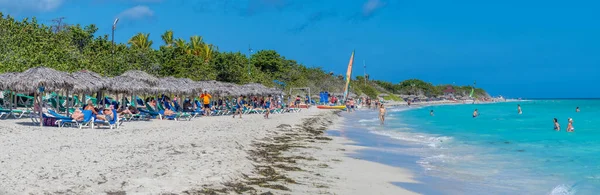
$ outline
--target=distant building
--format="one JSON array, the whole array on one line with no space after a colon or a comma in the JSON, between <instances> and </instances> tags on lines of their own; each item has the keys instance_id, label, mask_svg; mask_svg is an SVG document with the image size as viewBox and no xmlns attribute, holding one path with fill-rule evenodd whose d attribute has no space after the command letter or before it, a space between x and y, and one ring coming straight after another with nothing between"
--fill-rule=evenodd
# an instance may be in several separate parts
<instances>
[{"instance_id":1,"label":"distant building","mask_svg":"<svg viewBox=\"0 0 600 195\"><path fill-rule=\"evenodd\" d=\"M455 91L451 85L447 85L445 90L443 90L444 96L454 96Z\"/></svg>"}]
</instances>

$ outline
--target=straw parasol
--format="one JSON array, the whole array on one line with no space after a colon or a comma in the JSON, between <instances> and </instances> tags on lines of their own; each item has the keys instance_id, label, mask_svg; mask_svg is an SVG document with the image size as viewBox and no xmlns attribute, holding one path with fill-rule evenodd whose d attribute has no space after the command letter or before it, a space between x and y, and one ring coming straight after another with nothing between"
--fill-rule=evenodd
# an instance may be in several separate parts
<instances>
[{"instance_id":1,"label":"straw parasol","mask_svg":"<svg viewBox=\"0 0 600 195\"><path fill-rule=\"evenodd\" d=\"M57 91L63 89L72 89L76 81L70 74L45 67L35 67L28 70L22 73L15 75L14 79L12 79L8 82L8 86L12 89L19 92L35 92L40 86L44 86L46 91Z\"/></svg>"},{"instance_id":2,"label":"straw parasol","mask_svg":"<svg viewBox=\"0 0 600 195\"><path fill-rule=\"evenodd\" d=\"M217 93L219 89L217 88L220 86L220 82L213 80L209 81L201 81L197 82L198 86L203 90L201 91L205 91L213 93Z\"/></svg>"},{"instance_id":3,"label":"straw parasol","mask_svg":"<svg viewBox=\"0 0 600 195\"><path fill-rule=\"evenodd\" d=\"M148 83L139 81L125 76L117 76L115 77L106 79L108 80L108 82L107 89L112 92L118 93L131 94L129 95L138 94L148 94L152 93L152 88Z\"/></svg>"},{"instance_id":4,"label":"straw parasol","mask_svg":"<svg viewBox=\"0 0 600 195\"><path fill-rule=\"evenodd\" d=\"M71 74L72 76L76 81L73 90L76 94L77 93L96 92L102 89L107 87L109 83L108 83L107 79L106 79L98 74L90 71L84 70L80 70L82 71L75 72Z\"/></svg>"},{"instance_id":5,"label":"straw parasol","mask_svg":"<svg viewBox=\"0 0 600 195\"><path fill-rule=\"evenodd\" d=\"M0 88L3 89L9 89L11 88L9 84L11 81L12 80L16 78L19 73L11 72L6 72L8 73L0 74Z\"/></svg>"},{"instance_id":6,"label":"straw parasol","mask_svg":"<svg viewBox=\"0 0 600 195\"><path fill-rule=\"evenodd\" d=\"M187 91L187 94L193 95L191 94L196 94L202 90L202 89L198 84L198 83L188 78L178 78L180 85L183 89Z\"/></svg>"},{"instance_id":7,"label":"straw parasol","mask_svg":"<svg viewBox=\"0 0 600 195\"><path fill-rule=\"evenodd\" d=\"M143 71L135 70L131 70L126 72L119 76L128 77L134 80L144 82L151 86L157 86L160 80L158 78Z\"/></svg>"}]
</instances>

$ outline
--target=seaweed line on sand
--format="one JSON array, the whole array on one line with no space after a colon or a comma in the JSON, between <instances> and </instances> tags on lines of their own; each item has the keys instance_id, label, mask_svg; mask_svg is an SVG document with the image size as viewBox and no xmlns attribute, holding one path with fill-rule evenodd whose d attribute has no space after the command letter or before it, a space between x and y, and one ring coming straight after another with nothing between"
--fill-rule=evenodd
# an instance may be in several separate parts
<instances>
[{"instance_id":1,"label":"seaweed line on sand","mask_svg":"<svg viewBox=\"0 0 600 195\"><path fill-rule=\"evenodd\" d=\"M206 187L200 190L192 190L184 191L183 194L195 195L206 194L206 195L236 193L239 194L254 194L258 195L260 189L268 189L284 191L291 191L287 184L297 184L304 185L286 176L285 172L300 171L305 171L299 167L295 166L299 160L308 161L318 160L313 157L299 156L284 156L283 153L294 149L308 148L307 144L316 140L325 141L330 141L331 139L327 137L323 137L324 131L333 123L333 119L339 116L339 111L336 112L323 114L304 119L301 124L294 127L287 124L282 124L277 127L281 134L260 140L253 143L252 149L248 150L249 159L255 163L254 170L251 177L247 174L243 174L243 181L224 183L224 188L214 188ZM271 191L261 192L261 195L273 194ZM318 167L328 167L327 164L321 163ZM327 186L320 185L316 188L327 188Z\"/></svg>"}]
</instances>

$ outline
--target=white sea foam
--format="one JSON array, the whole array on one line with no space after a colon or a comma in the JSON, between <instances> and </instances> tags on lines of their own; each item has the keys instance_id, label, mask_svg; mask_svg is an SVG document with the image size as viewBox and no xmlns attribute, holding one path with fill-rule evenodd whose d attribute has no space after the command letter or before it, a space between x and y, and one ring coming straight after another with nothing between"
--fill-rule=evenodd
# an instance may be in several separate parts
<instances>
[{"instance_id":1,"label":"white sea foam","mask_svg":"<svg viewBox=\"0 0 600 195\"><path fill-rule=\"evenodd\" d=\"M361 119L357 122L362 123L368 123L380 121L379 120L378 118L372 118L370 119Z\"/></svg>"},{"instance_id":2,"label":"white sea foam","mask_svg":"<svg viewBox=\"0 0 600 195\"><path fill-rule=\"evenodd\" d=\"M552 189L552 191L547 195L572 195L576 193L576 190L570 186L565 184L560 184Z\"/></svg>"},{"instance_id":3,"label":"white sea foam","mask_svg":"<svg viewBox=\"0 0 600 195\"><path fill-rule=\"evenodd\" d=\"M432 148L440 148L444 143L449 141L453 138L445 136L435 136L420 134L404 132L393 131L389 131L373 130L372 133L389 137L395 139L412 142L414 143L426 145ZM402 128L405 129L409 129L407 128Z\"/></svg>"}]
</instances>

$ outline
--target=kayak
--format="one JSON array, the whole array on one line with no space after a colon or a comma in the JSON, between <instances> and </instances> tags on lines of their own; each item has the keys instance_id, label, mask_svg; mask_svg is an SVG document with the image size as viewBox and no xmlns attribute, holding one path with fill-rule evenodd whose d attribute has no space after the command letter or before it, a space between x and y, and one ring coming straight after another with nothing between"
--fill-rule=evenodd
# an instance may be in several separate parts
<instances>
[{"instance_id":1,"label":"kayak","mask_svg":"<svg viewBox=\"0 0 600 195\"><path fill-rule=\"evenodd\" d=\"M322 109L344 109L347 107L343 105L339 106L330 106L324 105L320 105L318 106L317 107L317 108Z\"/></svg>"}]
</instances>

